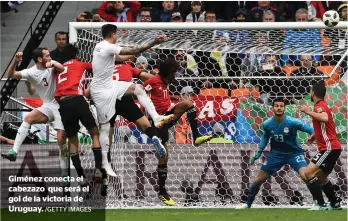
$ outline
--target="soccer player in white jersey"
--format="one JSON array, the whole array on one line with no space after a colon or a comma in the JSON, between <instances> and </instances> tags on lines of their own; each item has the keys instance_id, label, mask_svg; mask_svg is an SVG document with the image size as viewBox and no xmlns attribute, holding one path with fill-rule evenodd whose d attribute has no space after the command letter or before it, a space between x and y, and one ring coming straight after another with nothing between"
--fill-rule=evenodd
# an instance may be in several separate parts
<instances>
[{"instance_id":1,"label":"soccer player in white jersey","mask_svg":"<svg viewBox=\"0 0 348 221\"><path fill-rule=\"evenodd\" d=\"M57 139L60 150L60 161L62 172L62 176L67 176L68 155L67 154L66 139L64 129L58 109L59 109L59 104L55 101L54 96L56 89L56 80L55 73L60 73L64 71L63 65L51 59L49 52L47 48L35 48L32 53L32 57L35 63L33 67L19 71L15 71L16 66L21 62L23 54L22 52L18 52L15 56L15 58L8 72L8 77L11 78L19 79L23 78L28 80L43 101L43 105L40 107L31 111L28 115L26 115L19 129L14 142L13 148L7 153L2 153L1 156L11 161L16 161L17 154L23 142L28 134L31 124L40 124L52 122L53 126L57 131Z\"/></svg>"},{"instance_id":2,"label":"soccer player in white jersey","mask_svg":"<svg viewBox=\"0 0 348 221\"><path fill-rule=\"evenodd\" d=\"M90 88L91 96L96 108L98 120L100 124L100 141L103 151L102 150L103 160L103 167L109 176L116 176L116 175L109 164L107 157L109 146L109 134L110 126L109 121L114 116L116 108L116 100L121 98L126 95L134 94L138 99L140 103L154 120L156 127L160 127L164 124L169 122L173 117L172 115L166 116L160 116L157 112L151 100L147 95L142 85L134 84L132 82L116 81L112 80L114 69L115 56L124 55L134 55L142 52L152 47L165 41L167 36L163 35L159 35L152 41L146 44L136 46L132 48L126 47L121 47L116 44L117 40L117 26L110 24L102 25L102 35L104 40L98 43L95 47L93 53L92 68L93 66L93 77ZM155 136L152 140L160 154L165 154L165 149L159 138Z\"/></svg>"}]
</instances>

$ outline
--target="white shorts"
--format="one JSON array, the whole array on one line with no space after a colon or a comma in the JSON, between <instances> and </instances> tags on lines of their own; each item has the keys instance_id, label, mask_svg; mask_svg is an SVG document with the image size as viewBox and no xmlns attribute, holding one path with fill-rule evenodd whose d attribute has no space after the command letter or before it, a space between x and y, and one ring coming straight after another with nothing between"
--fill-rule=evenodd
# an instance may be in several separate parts
<instances>
[{"instance_id":1,"label":"white shorts","mask_svg":"<svg viewBox=\"0 0 348 221\"><path fill-rule=\"evenodd\" d=\"M57 103L42 103L44 104L40 107L36 109L48 117L49 121L53 126L54 129L59 130L64 130L63 124L61 120L61 117L59 111L59 104Z\"/></svg>"},{"instance_id":2,"label":"white shorts","mask_svg":"<svg viewBox=\"0 0 348 221\"><path fill-rule=\"evenodd\" d=\"M116 111L116 99L121 100L121 99L124 95L128 89L133 83L131 82L117 81L113 81L111 85L113 87L100 90L100 89L91 88L91 96L96 108L98 121L101 124L109 123L109 121L114 115Z\"/></svg>"}]
</instances>

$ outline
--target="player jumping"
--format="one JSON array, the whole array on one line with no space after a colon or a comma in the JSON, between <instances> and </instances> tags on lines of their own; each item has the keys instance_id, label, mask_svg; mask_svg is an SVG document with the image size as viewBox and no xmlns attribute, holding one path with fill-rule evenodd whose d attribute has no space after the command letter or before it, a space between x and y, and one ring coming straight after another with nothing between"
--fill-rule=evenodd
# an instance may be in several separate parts
<instances>
[{"instance_id":1,"label":"player jumping","mask_svg":"<svg viewBox=\"0 0 348 221\"><path fill-rule=\"evenodd\" d=\"M123 96L121 100L116 100L116 114L110 119L110 124L109 144L111 148L115 121L118 114L127 120L134 123L137 127L149 137L152 138L156 136L156 129L151 124L147 118L140 109L135 103L133 98L130 94L126 96ZM117 62L114 69L113 80L118 81L132 82L132 78L138 78L144 82L154 76L146 72L142 72L139 68L134 68L127 64L121 62ZM108 155L109 161L111 161L110 156L110 149Z\"/></svg>"},{"instance_id":2,"label":"player jumping","mask_svg":"<svg viewBox=\"0 0 348 221\"><path fill-rule=\"evenodd\" d=\"M297 141L297 130L302 131L312 135L314 132L313 128L297 119L289 116L285 115L285 102L281 97L274 100L272 105L274 116L266 120L263 124L263 135L260 142L258 151L253 155L249 163L253 165L255 161L260 158L270 139L270 151L265 162L262 166L255 180L251 185L246 204L239 205L236 209L243 209L250 208L262 184L269 178L271 174L280 170L285 164L289 164L299 175L306 183L305 169L307 165L302 148Z\"/></svg>"},{"instance_id":3,"label":"player jumping","mask_svg":"<svg viewBox=\"0 0 348 221\"><path fill-rule=\"evenodd\" d=\"M307 167L305 173L308 180L308 186L312 194L317 201L317 204L309 210L341 210L340 201L336 196L334 191L334 187L328 177L332 171L342 151L341 145L336 132L336 126L333 119L332 113L328 105L324 100L326 93L325 83L323 81L313 85L311 95L311 100L314 104L314 108L312 112L306 104L299 107L299 110L312 117L315 134L310 137L309 141L312 142L317 141L318 152L312 159L310 163ZM326 207L321 190L323 190L330 202Z\"/></svg>"},{"instance_id":4,"label":"player jumping","mask_svg":"<svg viewBox=\"0 0 348 221\"><path fill-rule=\"evenodd\" d=\"M159 193L158 197L163 203L170 206L174 206L176 203L172 200L170 196L167 192L165 186L165 182L167 178L167 173L168 151L167 142L169 139L169 135L168 131L180 118L184 113L187 113L187 118L188 118L193 136L194 144L197 146L209 141L213 136L200 136L198 132L196 116L196 111L194 106L192 100L186 100L179 103L170 109L171 103L170 98L170 94L168 88L168 84L175 79L175 75L178 69L178 65L175 59L169 58L160 65L159 69L159 73L154 77L148 80L144 84L145 90L150 93L150 97L154 103L156 109L159 114L170 115L174 114L174 120L170 123L164 126L158 130L159 137L162 139L162 142L166 149L166 153L165 157L160 156L159 163L157 169L158 175Z\"/></svg>"},{"instance_id":5,"label":"player jumping","mask_svg":"<svg viewBox=\"0 0 348 221\"><path fill-rule=\"evenodd\" d=\"M43 105L40 107L31 111L28 115L27 114L18 130L13 147L8 153L2 153L1 156L11 161L16 161L17 155L22 144L29 132L30 126L33 124L42 124L52 122L54 130L57 130L57 139L60 150L60 163L62 171L62 176L67 176L68 161L68 157L66 143L66 138L64 133L64 129L58 109L59 109L59 105L54 98L54 94L56 90L56 81L55 74L65 71L63 65L51 59L49 52L47 48L35 48L32 53L32 58L36 64L33 67L19 71L15 71L16 66L21 62L23 56L23 52L19 52L15 55L15 59L8 72L8 77L11 78L20 79L24 78L28 80L43 101Z\"/></svg>"},{"instance_id":6,"label":"player jumping","mask_svg":"<svg viewBox=\"0 0 348 221\"><path fill-rule=\"evenodd\" d=\"M141 85L130 83L132 82L116 81L111 81L114 69L115 56L122 55L132 55L140 53L152 47L165 41L166 39L165 35L159 35L152 41L146 44L131 48L125 47L121 47L116 44L117 40L117 26L110 24L102 25L102 35L104 40L97 44L93 52L93 58L92 62L93 72L93 77L90 88L91 97L95 105L100 125L100 142L102 147L103 165L109 165L107 157L109 142L110 120L114 115L116 111L116 99L120 100L124 96L134 94L138 99L140 103L155 120L156 127L160 127L171 120L172 116L161 116L157 113L155 108ZM165 156L165 150L159 139L157 137L153 137L153 141L156 147L161 156ZM108 174L116 175L114 171L108 170L111 166L105 167Z\"/></svg>"},{"instance_id":7,"label":"player jumping","mask_svg":"<svg viewBox=\"0 0 348 221\"><path fill-rule=\"evenodd\" d=\"M55 94L55 98L58 102L60 106L59 110L65 130L66 135L69 141L69 148L71 159L79 177L86 177L83 170L79 156L78 147L79 143L78 138L78 134L80 127L79 122L80 120L82 124L89 132L92 139L92 145L95 161L96 170L94 174L94 179L102 180L102 158L101 147L99 141L99 133L94 116L91 111L88 103L84 96L85 76L86 71L90 71L93 66L89 63L77 61L78 49L71 45L67 45L64 50L64 56L67 61L63 64L65 69L64 71L57 75L57 89ZM89 184L85 178L81 184L81 186Z\"/></svg>"}]
</instances>

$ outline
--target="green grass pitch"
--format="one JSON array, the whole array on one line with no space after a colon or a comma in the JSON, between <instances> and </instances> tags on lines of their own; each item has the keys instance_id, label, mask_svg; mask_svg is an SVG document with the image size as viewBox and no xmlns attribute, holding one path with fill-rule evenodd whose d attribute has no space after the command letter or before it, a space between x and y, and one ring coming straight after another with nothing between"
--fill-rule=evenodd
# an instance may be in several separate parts
<instances>
[{"instance_id":1,"label":"green grass pitch","mask_svg":"<svg viewBox=\"0 0 348 221\"><path fill-rule=\"evenodd\" d=\"M224 209L118 209L93 211L90 213L40 213L42 214L29 213L25 214L21 213L10 213L6 210L2 210L1 215L1 220L6 221L23 221L27 220L34 221L102 221L169 221L254 221L288 221L347 221L347 211L346 209L339 211L308 211L305 209L270 209L252 209L246 210Z\"/></svg>"}]
</instances>

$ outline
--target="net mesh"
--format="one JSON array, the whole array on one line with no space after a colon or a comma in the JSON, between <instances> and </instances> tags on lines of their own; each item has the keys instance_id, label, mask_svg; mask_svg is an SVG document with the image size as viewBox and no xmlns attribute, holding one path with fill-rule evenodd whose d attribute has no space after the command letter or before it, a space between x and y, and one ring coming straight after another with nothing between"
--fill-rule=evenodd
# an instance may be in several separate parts
<instances>
[{"instance_id":1,"label":"net mesh","mask_svg":"<svg viewBox=\"0 0 348 221\"><path fill-rule=\"evenodd\" d=\"M310 118L295 111L298 104L307 103L311 104L309 92L311 85L324 78L327 85L327 101L333 112L338 134L344 150L330 177L334 184L336 193L345 200L347 193L346 163L347 159L346 144L347 126L347 86L339 79L347 70L347 62L338 62L347 49L346 30L271 30L191 30L118 30L118 43L122 46L132 46L150 41L159 33L165 33L170 40L140 55L146 58L148 65L141 64L151 73L155 73L158 64L170 56L175 57L181 66L176 83L170 85L170 92L177 98L172 100L173 105L181 100L181 91L188 86L195 92L192 98L196 108L200 134L210 134L219 135L219 141L196 147L192 145L191 130L185 115L180 120L170 131L167 189L179 206L202 206L206 207L233 206L246 200L250 184L255 178L260 167L266 160L267 150L255 165L250 165L249 160L256 149L262 135L261 124L272 115L270 103L274 97L285 97L289 102L286 113L303 121L311 124ZM143 134L131 123L119 116L115 124L114 143L111 154L113 167L119 177L109 179L108 194L106 200L107 207L147 207L162 206L156 195L158 190L156 168L158 163L154 149L147 136ZM256 206L274 205L290 207L295 206L312 205L312 199L308 190L297 174L287 164L263 185L255 201ZM77 44L80 50L80 58L84 61L91 62L95 44L102 40L100 29L83 29L78 31L78 39ZM82 146L83 155L81 159L86 169L93 166L93 157L90 144L85 142ZM303 133L298 133L298 139L304 148L307 162L316 153L316 145L308 146L304 144L308 136ZM101 187L96 187L91 199L103 199L99 193ZM134 59L132 65L140 65Z\"/></svg>"}]
</instances>

